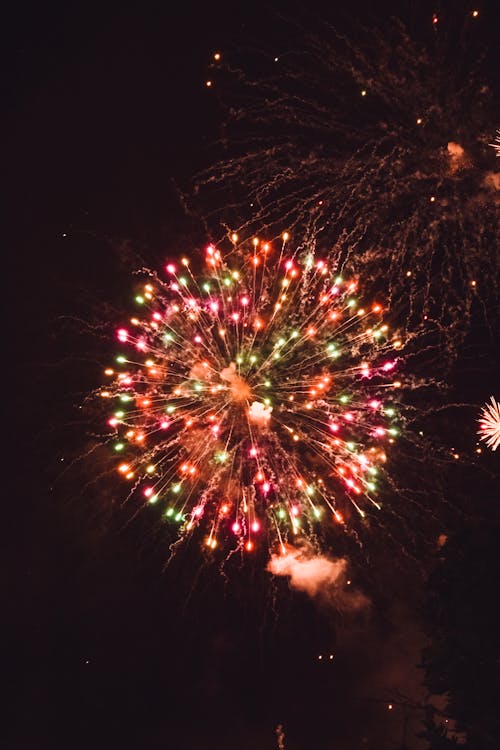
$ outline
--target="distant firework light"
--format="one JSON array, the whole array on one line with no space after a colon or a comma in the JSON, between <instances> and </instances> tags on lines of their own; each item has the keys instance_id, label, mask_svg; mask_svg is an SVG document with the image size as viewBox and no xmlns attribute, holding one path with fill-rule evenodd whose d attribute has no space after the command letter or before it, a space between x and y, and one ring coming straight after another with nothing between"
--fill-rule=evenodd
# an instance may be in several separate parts
<instances>
[{"instance_id":1,"label":"distant firework light","mask_svg":"<svg viewBox=\"0 0 500 750\"><path fill-rule=\"evenodd\" d=\"M485 404L481 411L481 416L479 420L480 429L478 433L483 440L494 452L500 444L500 403L492 396L489 403Z\"/></svg>"},{"instance_id":2,"label":"distant firework light","mask_svg":"<svg viewBox=\"0 0 500 750\"><path fill-rule=\"evenodd\" d=\"M380 507L376 489L383 475L387 449L401 430L402 418L397 414L402 342L385 321L382 301L364 304L358 278L342 278L329 262L308 250L291 250L287 234L273 244L257 240L242 244L234 234L226 243L228 252L209 244L204 260L195 257L167 263L163 277L147 271L136 303L141 312L116 332L121 350L114 366L104 370L109 383L98 392L102 400L111 404L109 443L117 458L117 472L130 487L123 493L138 510L153 505L162 507L163 520L179 526L181 539L195 534L208 550L235 548L251 552L259 545L284 551L286 542L312 536L319 525L337 524L343 529Z\"/></svg>"},{"instance_id":3,"label":"distant firework light","mask_svg":"<svg viewBox=\"0 0 500 750\"><path fill-rule=\"evenodd\" d=\"M259 52L259 74L251 74L219 59L213 61L213 96L218 91L229 108L225 140L227 157L198 178L198 190L230 195L230 202L242 218L243 232L284 222L296 233L306 233L333 257L344 258L362 270L366 286L384 284L391 299L405 299L407 327L415 332L434 320L441 328L445 348L452 358L467 329L475 298L489 319L500 309L498 252L500 183L497 161L488 143L495 120L495 103L482 66L471 63L472 53L457 48L458 40L473 47L478 14L466 17L466 29L456 36L437 15L430 19L434 38L425 45L414 42L401 23L392 21L382 29L357 29L355 42L325 25L307 34L311 19L295 26L289 21L287 52L276 55ZM455 46L451 54L448 49L450 36Z\"/></svg>"},{"instance_id":4,"label":"distant firework light","mask_svg":"<svg viewBox=\"0 0 500 750\"><path fill-rule=\"evenodd\" d=\"M495 150L497 158L498 157L500 157L500 129L498 129L496 133L495 141L494 142L490 144Z\"/></svg>"}]
</instances>

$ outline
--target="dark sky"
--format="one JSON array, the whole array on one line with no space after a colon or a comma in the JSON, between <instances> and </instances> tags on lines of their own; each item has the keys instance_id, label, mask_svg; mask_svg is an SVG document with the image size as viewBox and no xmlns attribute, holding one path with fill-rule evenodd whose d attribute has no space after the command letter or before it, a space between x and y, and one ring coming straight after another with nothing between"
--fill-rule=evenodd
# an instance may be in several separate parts
<instances>
[{"instance_id":1,"label":"dark sky","mask_svg":"<svg viewBox=\"0 0 500 750\"><path fill-rule=\"evenodd\" d=\"M248 36L269 44L274 35L261 4L152 4L26 3L5 17L4 147L8 218L5 285L12 298L4 325L13 335L16 353L14 374L8 361L7 407L14 405L19 445L6 498L7 564L4 568L3 709L0 737L11 750L135 748L271 749L276 746L275 727L284 724L287 750L371 748L383 750L402 740L406 710L387 711L388 696L395 687L419 697L417 661L423 638L415 619L421 595L421 574L405 562L383 574L353 570L362 588L368 581L374 610L367 619L341 615L290 590L282 580L274 587L260 565L232 568L229 580L203 565L195 550L188 549L164 572L167 542L141 521L124 529L109 485L87 487L89 463L60 475L65 465L89 446L89 425L82 426L74 407L90 389L98 386L106 344L85 325L106 314L119 316L129 297L130 272L138 254L154 267L190 229L176 198L175 184L187 185L194 172L206 165L208 149L219 132L222 114L215 97L203 86L210 54ZM369 22L396 7L418 25L417 3L374 3L356 1L350 12ZM484 387L489 388L494 375L483 368ZM379 548L373 559L387 560ZM319 663L318 654L336 656ZM407 738L412 749L423 745Z\"/></svg>"}]
</instances>

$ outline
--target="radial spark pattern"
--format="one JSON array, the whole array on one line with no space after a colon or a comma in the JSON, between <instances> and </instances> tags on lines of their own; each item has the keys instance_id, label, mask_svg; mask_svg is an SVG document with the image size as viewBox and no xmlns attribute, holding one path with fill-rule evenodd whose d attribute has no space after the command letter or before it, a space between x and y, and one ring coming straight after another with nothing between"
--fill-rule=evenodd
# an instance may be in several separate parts
<instances>
[{"instance_id":1,"label":"radial spark pattern","mask_svg":"<svg viewBox=\"0 0 500 750\"><path fill-rule=\"evenodd\" d=\"M479 421L480 429L478 432L480 436L492 450L496 450L500 443L500 403L491 395L491 403L486 403L481 412L481 417Z\"/></svg>"},{"instance_id":2,"label":"radial spark pattern","mask_svg":"<svg viewBox=\"0 0 500 750\"><path fill-rule=\"evenodd\" d=\"M182 534L198 533L210 549L228 542L250 551L262 540L277 544L296 534L311 533L317 523L332 521L342 525L379 507L376 481L386 459L385 450L398 433L394 399L401 384L396 375L402 343L383 320L383 307L379 300L365 307L357 298L358 280L341 278L327 262L310 252L290 252L286 233L276 246L255 239L245 248L234 235L226 258L212 244L207 248L204 269L195 270L203 261L185 258L167 264L163 281L151 272L136 299L142 313L116 332L123 349L117 357L117 367L105 370L111 382L99 394L114 403L109 423L114 432L111 441L119 457L118 472L133 485L128 499L141 505L162 504L164 519L180 525Z\"/></svg>"}]
</instances>

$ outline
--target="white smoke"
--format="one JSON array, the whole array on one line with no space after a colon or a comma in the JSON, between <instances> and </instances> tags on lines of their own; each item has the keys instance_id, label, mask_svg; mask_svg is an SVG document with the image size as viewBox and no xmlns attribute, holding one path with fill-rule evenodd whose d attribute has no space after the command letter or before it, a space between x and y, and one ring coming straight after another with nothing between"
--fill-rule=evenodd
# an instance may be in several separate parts
<instances>
[{"instance_id":1,"label":"white smoke","mask_svg":"<svg viewBox=\"0 0 500 750\"><path fill-rule=\"evenodd\" d=\"M454 173L461 169L463 169L471 166L470 160L466 152L460 144L450 141L447 145L450 172Z\"/></svg>"},{"instance_id":2,"label":"white smoke","mask_svg":"<svg viewBox=\"0 0 500 750\"><path fill-rule=\"evenodd\" d=\"M306 592L311 598L318 598L343 610L356 611L367 609L370 604L369 599L359 591L352 589L347 577L347 569L348 563L345 558L332 558L318 554L307 545L299 549L284 544L282 554L273 554L266 569L277 576L289 576L291 588Z\"/></svg>"},{"instance_id":3,"label":"white smoke","mask_svg":"<svg viewBox=\"0 0 500 750\"><path fill-rule=\"evenodd\" d=\"M272 407L266 405L257 401L253 401L249 409L248 416L250 421L260 427L266 427L269 423L271 416L272 411Z\"/></svg>"},{"instance_id":4,"label":"white smoke","mask_svg":"<svg viewBox=\"0 0 500 750\"><path fill-rule=\"evenodd\" d=\"M196 362L192 367L189 373L189 378L194 380L205 381L210 379L211 375L210 367L207 362Z\"/></svg>"},{"instance_id":5,"label":"white smoke","mask_svg":"<svg viewBox=\"0 0 500 750\"><path fill-rule=\"evenodd\" d=\"M246 382L237 372L235 363L231 362L228 367L221 370L220 375L221 379L229 383L229 391L232 399L237 402L246 402L251 396L251 390L249 386Z\"/></svg>"}]
</instances>

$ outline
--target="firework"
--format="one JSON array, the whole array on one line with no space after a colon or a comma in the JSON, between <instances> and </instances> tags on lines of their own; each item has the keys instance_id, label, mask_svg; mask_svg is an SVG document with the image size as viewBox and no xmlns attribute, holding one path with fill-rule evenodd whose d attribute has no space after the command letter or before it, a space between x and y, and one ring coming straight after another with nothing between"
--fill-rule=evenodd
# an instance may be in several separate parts
<instances>
[{"instance_id":1,"label":"firework","mask_svg":"<svg viewBox=\"0 0 500 750\"><path fill-rule=\"evenodd\" d=\"M485 404L481 411L481 416L479 421L480 429L478 433L480 436L493 451L500 445L500 404L492 395L489 403Z\"/></svg>"},{"instance_id":2,"label":"firework","mask_svg":"<svg viewBox=\"0 0 500 750\"><path fill-rule=\"evenodd\" d=\"M402 382L396 377L402 343L383 320L383 306L379 301L365 307L357 298L358 280L341 278L325 259L317 258L312 251L290 251L286 232L276 248L255 238L246 248L233 234L227 257L214 244L207 247L204 268L196 270L197 261L186 258L166 264L164 280L150 273L135 301L142 313L116 332L123 351L116 357L117 367L105 369L110 382L99 394L114 403L109 423L114 432L111 441L119 459L117 472L133 485L130 496L142 504L163 504L164 519L179 524L184 536L201 528L206 546L212 549L229 538L250 552L262 537L283 546L290 536L311 533L316 525L330 520L343 525L353 516L364 518L368 510L378 508L377 480L386 458L385 447L397 436L395 395Z\"/></svg>"},{"instance_id":3,"label":"firework","mask_svg":"<svg viewBox=\"0 0 500 750\"><path fill-rule=\"evenodd\" d=\"M285 739L285 735L283 729L283 727L280 723L276 728L276 733L278 745L278 750L285 750L284 739Z\"/></svg>"},{"instance_id":4,"label":"firework","mask_svg":"<svg viewBox=\"0 0 500 750\"><path fill-rule=\"evenodd\" d=\"M488 144L490 145L495 149L497 157L500 157L500 129L498 129L496 134L495 141L494 143Z\"/></svg>"},{"instance_id":5,"label":"firework","mask_svg":"<svg viewBox=\"0 0 500 750\"><path fill-rule=\"evenodd\" d=\"M487 145L494 109L485 69L470 63L474 56L474 34L477 16L469 15L461 39L472 47L457 60L454 31L438 15L428 19L434 40L424 45L412 39L400 22L390 22L381 30L356 28L355 43L326 25L307 34L313 20L285 24L287 52L260 54L258 76L228 64L214 63L214 86L230 104L225 141L229 146L228 157L199 178L198 190L231 190L231 202L245 219L242 231L254 231L253 226L274 227L283 221L296 233L308 233L333 257L347 260L362 270L366 285L384 283L391 298L406 301L407 328L420 331L430 320L439 324L450 355L454 355L468 325L473 301L479 297L493 315L500 309L497 247L500 175Z\"/></svg>"}]
</instances>

